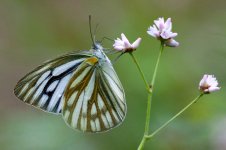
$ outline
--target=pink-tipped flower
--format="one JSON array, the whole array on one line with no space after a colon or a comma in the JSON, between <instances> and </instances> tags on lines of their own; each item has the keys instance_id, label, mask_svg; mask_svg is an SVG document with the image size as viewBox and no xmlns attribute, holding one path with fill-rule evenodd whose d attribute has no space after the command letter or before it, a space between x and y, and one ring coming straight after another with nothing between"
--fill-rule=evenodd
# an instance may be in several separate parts
<instances>
[{"instance_id":1,"label":"pink-tipped flower","mask_svg":"<svg viewBox=\"0 0 226 150\"><path fill-rule=\"evenodd\" d=\"M158 20L154 20L154 25L149 27L147 33L152 36L158 39L165 44L165 46L175 47L179 46L179 43L172 38L174 38L178 35L177 33L173 33L172 30L172 25L171 18L168 18L165 22L163 16L162 18L158 18Z\"/></svg>"},{"instance_id":2,"label":"pink-tipped flower","mask_svg":"<svg viewBox=\"0 0 226 150\"><path fill-rule=\"evenodd\" d=\"M138 38L134 43L133 41L132 45L123 33L121 35L121 39L119 38L116 39L114 44L113 45L114 49L119 51L126 52L131 52L135 50L136 50L139 45L141 41L141 38Z\"/></svg>"},{"instance_id":3,"label":"pink-tipped flower","mask_svg":"<svg viewBox=\"0 0 226 150\"><path fill-rule=\"evenodd\" d=\"M199 90L205 94L211 93L216 91L220 90L220 87L218 87L218 82L214 76L215 75L209 75L205 74L201 80L199 84Z\"/></svg>"}]
</instances>

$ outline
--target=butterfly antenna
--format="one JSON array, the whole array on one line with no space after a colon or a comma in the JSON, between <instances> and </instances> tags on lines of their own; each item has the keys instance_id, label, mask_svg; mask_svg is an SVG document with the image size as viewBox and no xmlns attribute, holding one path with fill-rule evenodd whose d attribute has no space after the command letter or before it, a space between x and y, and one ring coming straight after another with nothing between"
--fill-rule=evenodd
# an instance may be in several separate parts
<instances>
[{"instance_id":1,"label":"butterfly antenna","mask_svg":"<svg viewBox=\"0 0 226 150\"><path fill-rule=\"evenodd\" d=\"M108 37L103 37L101 40L101 42L105 40L105 39L110 41L114 42L114 39L112 39Z\"/></svg>"},{"instance_id":2,"label":"butterfly antenna","mask_svg":"<svg viewBox=\"0 0 226 150\"><path fill-rule=\"evenodd\" d=\"M106 54L114 54L118 53L118 51L110 49L111 48L105 48L104 51Z\"/></svg>"},{"instance_id":3,"label":"butterfly antenna","mask_svg":"<svg viewBox=\"0 0 226 150\"><path fill-rule=\"evenodd\" d=\"M94 32L94 40L95 38L99 24L96 24Z\"/></svg>"},{"instance_id":4,"label":"butterfly antenna","mask_svg":"<svg viewBox=\"0 0 226 150\"><path fill-rule=\"evenodd\" d=\"M93 37L92 30L91 19L91 15L89 15L89 26L90 34L93 45L95 45L94 38Z\"/></svg>"},{"instance_id":5,"label":"butterfly antenna","mask_svg":"<svg viewBox=\"0 0 226 150\"><path fill-rule=\"evenodd\" d=\"M125 53L122 53L116 57L113 61L113 64L117 63L115 62Z\"/></svg>"}]
</instances>

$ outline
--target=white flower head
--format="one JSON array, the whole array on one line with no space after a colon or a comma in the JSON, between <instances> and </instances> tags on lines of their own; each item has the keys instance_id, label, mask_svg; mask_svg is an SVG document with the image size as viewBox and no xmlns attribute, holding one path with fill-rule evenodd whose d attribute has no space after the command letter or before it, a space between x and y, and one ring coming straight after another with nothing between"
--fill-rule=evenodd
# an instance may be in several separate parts
<instances>
[{"instance_id":1,"label":"white flower head","mask_svg":"<svg viewBox=\"0 0 226 150\"><path fill-rule=\"evenodd\" d=\"M199 84L199 90L205 94L211 93L216 91L220 90L220 87L218 87L218 82L214 76L215 75L209 75L205 74L201 80Z\"/></svg>"},{"instance_id":2,"label":"white flower head","mask_svg":"<svg viewBox=\"0 0 226 150\"><path fill-rule=\"evenodd\" d=\"M119 51L126 52L131 52L135 50L136 50L139 45L141 41L141 38L138 38L134 43L133 41L132 45L123 33L121 35L121 39L119 38L116 39L114 44L113 45L114 49Z\"/></svg>"},{"instance_id":3,"label":"white flower head","mask_svg":"<svg viewBox=\"0 0 226 150\"><path fill-rule=\"evenodd\" d=\"M175 47L179 46L179 43L172 38L174 38L178 35L177 33L173 33L172 30L172 25L171 18L168 18L165 22L163 17L162 17L155 20L154 21L154 25L149 27L147 33L152 36L158 39L166 45L166 46Z\"/></svg>"}]
</instances>

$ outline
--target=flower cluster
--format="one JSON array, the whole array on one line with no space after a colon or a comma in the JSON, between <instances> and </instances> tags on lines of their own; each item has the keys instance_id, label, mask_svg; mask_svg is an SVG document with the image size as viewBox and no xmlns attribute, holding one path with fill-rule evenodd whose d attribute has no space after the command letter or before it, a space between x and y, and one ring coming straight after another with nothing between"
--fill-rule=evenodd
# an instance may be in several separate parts
<instances>
[{"instance_id":1,"label":"flower cluster","mask_svg":"<svg viewBox=\"0 0 226 150\"><path fill-rule=\"evenodd\" d=\"M175 40L174 39L177 35L177 33L173 33L172 30L172 25L171 18L169 18L165 21L164 22L164 18L159 18L159 19L154 21L154 25L149 27L147 33L152 36L156 38L162 42L165 46L174 47L180 46L179 45L179 43Z\"/></svg>"},{"instance_id":2,"label":"flower cluster","mask_svg":"<svg viewBox=\"0 0 226 150\"><path fill-rule=\"evenodd\" d=\"M156 65L154 71L151 86L145 78L143 73L140 67L138 62L134 56L132 52L136 50L140 44L141 40L141 38L137 38L137 40L131 44L127 38L122 32L121 36L121 40L119 37L115 40L113 45L114 49L121 52L121 55L128 52L131 56L139 71L145 84L148 91L149 96L148 96L146 121L145 126L145 130L144 135L138 149L143 149L146 140L151 138L170 123L171 122L180 115L193 104L195 104L204 94L208 94L220 90L217 79L212 75L205 74L201 80L200 80L198 88L199 88L200 92L199 96L198 96L174 116L159 128L152 133L148 134L150 123L150 115L152 96L153 92L152 89L154 86L154 84L158 68L160 58L162 53L165 46L174 47L175 47L179 46L179 42L178 42L174 39L178 34L174 32L172 32L172 23L171 18L169 18L165 21L163 17L161 17L156 20L154 20L154 25L149 27L147 31L148 34L153 37L160 41L161 46L160 49L159 54Z\"/></svg>"},{"instance_id":3,"label":"flower cluster","mask_svg":"<svg viewBox=\"0 0 226 150\"><path fill-rule=\"evenodd\" d=\"M134 42L131 44L125 35L122 33L121 35L121 39L119 38L116 39L114 44L113 45L114 49L119 51L126 52L131 52L135 50L136 50L139 45L141 41L141 38L139 38Z\"/></svg>"},{"instance_id":4,"label":"flower cluster","mask_svg":"<svg viewBox=\"0 0 226 150\"><path fill-rule=\"evenodd\" d=\"M175 47L179 46L179 43L175 40L173 39L179 34L172 32L172 25L171 18L169 18L165 21L164 22L164 18L159 18L156 20L154 20L154 25L149 27L147 33L152 36L161 41L162 44L164 44L164 46ZM121 35L121 39L119 38L116 39L114 44L113 45L114 49L119 51L126 52L131 52L137 49L141 41L141 38L138 38L134 43L133 41L132 45L123 33Z\"/></svg>"},{"instance_id":5,"label":"flower cluster","mask_svg":"<svg viewBox=\"0 0 226 150\"><path fill-rule=\"evenodd\" d=\"M209 75L205 74L201 80L199 84L199 89L202 93L206 94L214 92L220 90L220 87L218 87L218 82L214 76L213 75Z\"/></svg>"},{"instance_id":6,"label":"flower cluster","mask_svg":"<svg viewBox=\"0 0 226 150\"><path fill-rule=\"evenodd\" d=\"M149 27L147 33L152 36L159 40L166 46L175 47L179 46L179 43L173 39L179 34L172 32L172 25L171 18L168 18L165 22L163 16L162 18L158 18L157 20L154 20L154 25ZM131 44L125 35L122 32L121 37L121 39L119 38L116 39L113 45L114 49L118 51L120 51L124 53L128 52L132 52L137 49L140 44L141 40L141 38L137 38L137 40ZM218 87L218 83L216 79L213 75L209 75L205 74L201 80L199 84L199 89L202 93L206 94L214 92L220 90L220 87Z\"/></svg>"}]
</instances>

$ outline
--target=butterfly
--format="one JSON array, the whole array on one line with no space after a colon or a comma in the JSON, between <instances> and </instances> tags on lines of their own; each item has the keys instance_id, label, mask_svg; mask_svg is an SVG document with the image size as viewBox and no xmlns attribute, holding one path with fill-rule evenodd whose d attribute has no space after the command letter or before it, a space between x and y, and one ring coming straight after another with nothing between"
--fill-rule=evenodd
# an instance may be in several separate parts
<instances>
[{"instance_id":1,"label":"butterfly","mask_svg":"<svg viewBox=\"0 0 226 150\"><path fill-rule=\"evenodd\" d=\"M104 52L104 49L100 43L101 42L93 42L93 47L89 50L84 50L67 54L46 62L29 73L20 80L15 87L14 92L17 97L24 102L47 112L62 115L65 122L72 128L84 132L94 133L107 131L121 124L125 117L127 109L124 90L110 60Z\"/></svg>"}]
</instances>

